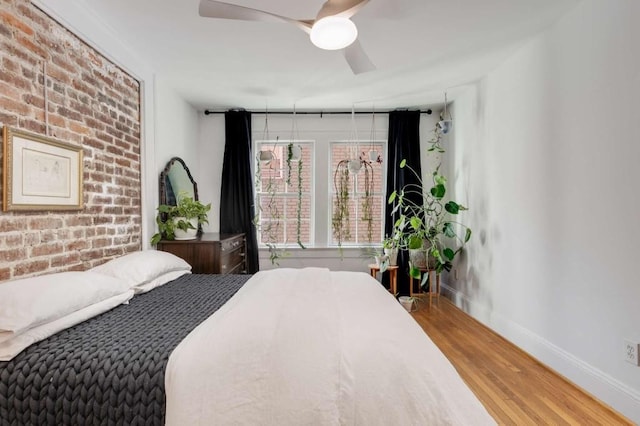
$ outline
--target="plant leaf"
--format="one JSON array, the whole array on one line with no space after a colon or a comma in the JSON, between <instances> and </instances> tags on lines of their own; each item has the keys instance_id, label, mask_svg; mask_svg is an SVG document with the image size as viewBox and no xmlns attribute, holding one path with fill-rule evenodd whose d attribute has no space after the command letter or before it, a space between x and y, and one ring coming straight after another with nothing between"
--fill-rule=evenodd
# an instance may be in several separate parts
<instances>
[{"instance_id":1,"label":"plant leaf","mask_svg":"<svg viewBox=\"0 0 640 426\"><path fill-rule=\"evenodd\" d=\"M469 241L471 237L472 233L471 229L467 228L466 231L465 236L465 240L464 238L465 243Z\"/></svg>"},{"instance_id":2,"label":"plant leaf","mask_svg":"<svg viewBox=\"0 0 640 426\"><path fill-rule=\"evenodd\" d=\"M445 248L443 251L444 256L449 260L453 260L455 256L455 252L451 249L449 248Z\"/></svg>"},{"instance_id":3,"label":"plant leaf","mask_svg":"<svg viewBox=\"0 0 640 426\"><path fill-rule=\"evenodd\" d=\"M460 207L457 203L453 201L450 201L445 204L445 210L450 213L453 214L458 214Z\"/></svg>"},{"instance_id":4,"label":"plant leaf","mask_svg":"<svg viewBox=\"0 0 640 426\"><path fill-rule=\"evenodd\" d=\"M444 235L450 238L454 238L456 235L453 226L454 225L450 222L446 222L443 227L443 231Z\"/></svg>"},{"instance_id":5,"label":"plant leaf","mask_svg":"<svg viewBox=\"0 0 640 426\"><path fill-rule=\"evenodd\" d=\"M419 217L415 216L413 216L412 218L411 216L410 223L411 227L415 230L419 230L422 226L422 221Z\"/></svg>"},{"instance_id":6,"label":"plant leaf","mask_svg":"<svg viewBox=\"0 0 640 426\"><path fill-rule=\"evenodd\" d=\"M392 204L395 199L396 199L397 195L397 191L394 190L391 194L388 199L388 204Z\"/></svg>"},{"instance_id":7,"label":"plant leaf","mask_svg":"<svg viewBox=\"0 0 640 426\"><path fill-rule=\"evenodd\" d=\"M430 192L432 196L438 199L439 199L443 198L446 192L446 190L445 186L441 184L438 184L431 188Z\"/></svg>"},{"instance_id":8,"label":"plant leaf","mask_svg":"<svg viewBox=\"0 0 640 426\"><path fill-rule=\"evenodd\" d=\"M441 175L434 175L434 182L439 185L445 185L447 182L447 178Z\"/></svg>"},{"instance_id":9,"label":"plant leaf","mask_svg":"<svg viewBox=\"0 0 640 426\"><path fill-rule=\"evenodd\" d=\"M405 168L406 164L406 159L403 159L400 163L399 167L401 168Z\"/></svg>"}]
</instances>

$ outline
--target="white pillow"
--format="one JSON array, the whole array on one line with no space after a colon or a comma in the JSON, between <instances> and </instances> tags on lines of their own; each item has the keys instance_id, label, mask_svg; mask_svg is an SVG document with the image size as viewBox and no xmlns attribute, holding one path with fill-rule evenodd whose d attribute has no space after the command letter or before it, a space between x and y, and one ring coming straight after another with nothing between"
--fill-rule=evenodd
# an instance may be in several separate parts
<instances>
[{"instance_id":1,"label":"white pillow","mask_svg":"<svg viewBox=\"0 0 640 426\"><path fill-rule=\"evenodd\" d=\"M34 343L44 339L58 332L109 310L121 304L126 303L133 297L134 293L131 289L123 293L109 298L94 304L88 306L57 319L34 327L17 334L6 332L0 332L0 361L9 361L27 347ZM12 337L3 339L3 335L9 335Z\"/></svg>"},{"instance_id":2,"label":"white pillow","mask_svg":"<svg viewBox=\"0 0 640 426\"><path fill-rule=\"evenodd\" d=\"M132 253L116 258L96 267L90 269L90 271L114 277L126 281L131 288L148 283L162 275L168 272L177 271L190 271L191 267L186 261L170 253L156 250L146 250Z\"/></svg>"},{"instance_id":3,"label":"white pillow","mask_svg":"<svg viewBox=\"0 0 640 426\"><path fill-rule=\"evenodd\" d=\"M0 331L6 331L16 333L62 317L70 313L130 290L127 282L115 278L89 272L71 271L15 280L0 284Z\"/></svg>"},{"instance_id":4,"label":"white pillow","mask_svg":"<svg viewBox=\"0 0 640 426\"><path fill-rule=\"evenodd\" d=\"M171 271L164 274L144 284L136 286L134 289L136 294L145 293L155 288L163 285L182 276L186 274L190 274L192 271L184 270L180 270L178 271Z\"/></svg>"}]
</instances>

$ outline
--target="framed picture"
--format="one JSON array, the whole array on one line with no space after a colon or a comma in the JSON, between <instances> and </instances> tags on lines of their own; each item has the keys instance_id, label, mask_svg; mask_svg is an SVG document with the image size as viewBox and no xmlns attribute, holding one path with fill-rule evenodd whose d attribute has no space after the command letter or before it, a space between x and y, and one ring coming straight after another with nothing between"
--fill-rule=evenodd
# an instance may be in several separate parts
<instances>
[{"instance_id":1,"label":"framed picture","mask_svg":"<svg viewBox=\"0 0 640 426\"><path fill-rule=\"evenodd\" d=\"M40 135L4 126L3 131L3 211L18 210L79 210L83 208L83 148Z\"/></svg>"}]
</instances>

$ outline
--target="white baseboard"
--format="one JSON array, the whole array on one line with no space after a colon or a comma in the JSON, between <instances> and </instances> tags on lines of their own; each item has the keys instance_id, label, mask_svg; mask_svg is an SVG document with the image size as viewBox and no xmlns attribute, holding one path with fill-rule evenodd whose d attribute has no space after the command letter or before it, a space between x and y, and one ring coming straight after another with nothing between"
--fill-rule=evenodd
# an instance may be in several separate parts
<instances>
[{"instance_id":1,"label":"white baseboard","mask_svg":"<svg viewBox=\"0 0 640 426\"><path fill-rule=\"evenodd\" d=\"M442 291L455 305L541 362L614 409L636 423L640 423L640 392L632 388L580 359L545 339L500 314L493 311L468 297L463 293L442 282Z\"/></svg>"}]
</instances>

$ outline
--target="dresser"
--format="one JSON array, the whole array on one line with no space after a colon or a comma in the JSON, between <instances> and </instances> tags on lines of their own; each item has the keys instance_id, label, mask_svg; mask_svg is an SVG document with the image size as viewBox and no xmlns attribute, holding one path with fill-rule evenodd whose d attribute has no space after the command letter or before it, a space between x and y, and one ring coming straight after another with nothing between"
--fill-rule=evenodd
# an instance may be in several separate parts
<instances>
[{"instance_id":1,"label":"dresser","mask_svg":"<svg viewBox=\"0 0 640 426\"><path fill-rule=\"evenodd\" d=\"M171 253L183 259L192 266L192 272L200 274L233 274L246 273L246 247L244 234L234 234L202 233L197 239L180 241L161 240L157 245L157 249Z\"/></svg>"}]
</instances>

